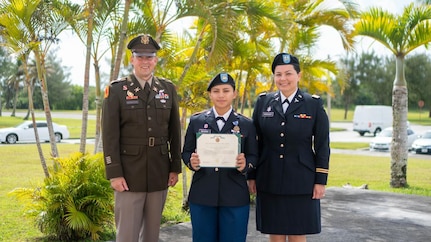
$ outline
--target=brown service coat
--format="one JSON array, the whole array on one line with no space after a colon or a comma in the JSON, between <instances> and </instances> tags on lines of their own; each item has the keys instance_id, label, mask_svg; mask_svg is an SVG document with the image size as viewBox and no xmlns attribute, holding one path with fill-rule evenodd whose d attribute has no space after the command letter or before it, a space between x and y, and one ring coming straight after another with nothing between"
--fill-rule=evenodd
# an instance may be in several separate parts
<instances>
[{"instance_id":1,"label":"brown service coat","mask_svg":"<svg viewBox=\"0 0 431 242\"><path fill-rule=\"evenodd\" d=\"M106 88L102 114L103 149L105 160L105 166L107 178L124 177L131 192L153 192L167 189L169 172L181 173L181 134L178 99L175 87L171 81L153 76L150 94L147 99L143 89L134 75L114 81Z\"/></svg>"}]
</instances>

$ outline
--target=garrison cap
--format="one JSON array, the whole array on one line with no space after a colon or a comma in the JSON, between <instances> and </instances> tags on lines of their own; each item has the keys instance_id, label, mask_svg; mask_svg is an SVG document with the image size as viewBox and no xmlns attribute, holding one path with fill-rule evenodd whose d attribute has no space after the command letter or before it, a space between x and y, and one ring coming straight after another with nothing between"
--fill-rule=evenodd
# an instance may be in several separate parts
<instances>
[{"instance_id":1,"label":"garrison cap","mask_svg":"<svg viewBox=\"0 0 431 242\"><path fill-rule=\"evenodd\" d=\"M287 53L278 53L280 54L276 55L273 61L272 66L272 73L274 73L275 67L278 65L293 65L296 71L299 72L300 72L299 62L298 58L294 56Z\"/></svg>"},{"instance_id":2,"label":"garrison cap","mask_svg":"<svg viewBox=\"0 0 431 242\"><path fill-rule=\"evenodd\" d=\"M210 82L208 86L207 91L210 91L212 87L217 86L215 85L227 84L231 85L235 91L235 82L233 78L227 73L223 72L218 74L210 81Z\"/></svg>"},{"instance_id":3,"label":"garrison cap","mask_svg":"<svg viewBox=\"0 0 431 242\"><path fill-rule=\"evenodd\" d=\"M150 35L146 34L141 34L134 38L128 43L127 48L131 50L133 55L136 56L156 56L156 52L161 48L158 44Z\"/></svg>"}]
</instances>

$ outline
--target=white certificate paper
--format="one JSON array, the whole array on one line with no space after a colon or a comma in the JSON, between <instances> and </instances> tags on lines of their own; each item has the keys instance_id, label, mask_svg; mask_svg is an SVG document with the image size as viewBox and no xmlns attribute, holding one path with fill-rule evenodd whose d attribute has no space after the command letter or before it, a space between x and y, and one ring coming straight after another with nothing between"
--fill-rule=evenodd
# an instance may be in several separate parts
<instances>
[{"instance_id":1,"label":"white certificate paper","mask_svg":"<svg viewBox=\"0 0 431 242\"><path fill-rule=\"evenodd\" d=\"M200 167L236 167L236 158L240 151L240 134L227 134L205 133L196 133L197 140L197 144L196 149L199 156L200 162Z\"/></svg>"}]
</instances>

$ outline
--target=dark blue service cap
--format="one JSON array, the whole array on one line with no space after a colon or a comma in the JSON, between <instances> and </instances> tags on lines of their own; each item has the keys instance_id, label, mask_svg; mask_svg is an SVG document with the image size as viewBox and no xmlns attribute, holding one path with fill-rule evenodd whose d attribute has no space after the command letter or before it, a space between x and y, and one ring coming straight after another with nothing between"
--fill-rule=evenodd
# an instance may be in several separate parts
<instances>
[{"instance_id":1,"label":"dark blue service cap","mask_svg":"<svg viewBox=\"0 0 431 242\"><path fill-rule=\"evenodd\" d=\"M231 85L235 91L235 82L233 78L227 73L223 72L218 74L210 81L210 82L208 86L207 91L210 91L212 87L217 86L215 85L227 84Z\"/></svg>"},{"instance_id":2,"label":"dark blue service cap","mask_svg":"<svg viewBox=\"0 0 431 242\"><path fill-rule=\"evenodd\" d=\"M128 43L127 48L131 50L134 56L156 56L156 52L161 48L158 44L150 35L146 34L141 34L134 38Z\"/></svg>"},{"instance_id":3,"label":"dark blue service cap","mask_svg":"<svg viewBox=\"0 0 431 242\"><path fill-rule=\"evenodd\" d=\"M287 53L280 53L275 56L275 57L272 64L272 73L274 73L275 67L279 65L290 65L288 64L294 65L296 71L297 69L298 73L300 71L299 66L299 62L298 58L294 56Z\"/></svg>"}]
</instances>

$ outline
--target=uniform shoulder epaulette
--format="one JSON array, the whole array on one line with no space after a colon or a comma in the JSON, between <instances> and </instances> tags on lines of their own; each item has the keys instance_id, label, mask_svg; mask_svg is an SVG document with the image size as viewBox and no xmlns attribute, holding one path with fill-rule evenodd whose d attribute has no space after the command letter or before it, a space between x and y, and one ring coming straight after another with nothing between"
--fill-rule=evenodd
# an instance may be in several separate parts
<instances>
[{"instance_id":1,"label":"uniform shoulder epaulette","mask_svg":"<svg viewBox=\"0 0 431 242\"><path fill-rule=\"evenodd\" d=\"M266 96L267 94L267 92L263 92L258 95L260 96Z\"/></svg>"},{"instance_id":2,"label":"uniform shoulder epaulette","mask_svg":"<svg viewBox=\"0 0 431 242\"><path fill-rule=\"evenodd\" d=\"M320 96L315 94L314 95L313 93L312 98L319 99L320 99Z\"/></svg>"},{"instance_id":3,"label":"uniform shoulder epaulette","mask_svg":"<svg viewBox=\"0 0 431 242\"><path fill-rule=\"evenodd\" d=\"M200 111L192 114L191 116L195 116L203 113L207 110L202 110L204 111Z\"/></svg>"},{"instance_id":4,"label":"uniform shoulder epaulette","mask_svg":"<svg viewBox=\"0 0 431 242\"><path fill-rule=\"evenodd\" d=\"M174 83L172 81L163 77L155 77L157 80L166 82L170 83Z\"/></svg>"},{"instance_id":5,"label":"uniform shoulder epaulette","mask_svg":"<svg viewBox=\"0 0 431 242\"><path fill-rule=\"evenodd\" d=\"M111 85L122 82L127 81L127 77L124 77L114 80L111 81L110 84Z\"/></svg>"},{"instance_id":6,"label":"uniform shoulder epaulette","mask_svg":"<svg viewBox=\"0 0 431 242\"><path fill-rule=\"evenodd\" d=\"M252 119L240 113L236 112L235 111L235 115L240 116L245 119L251 120Z\"/></svg>"}]
</instances>

